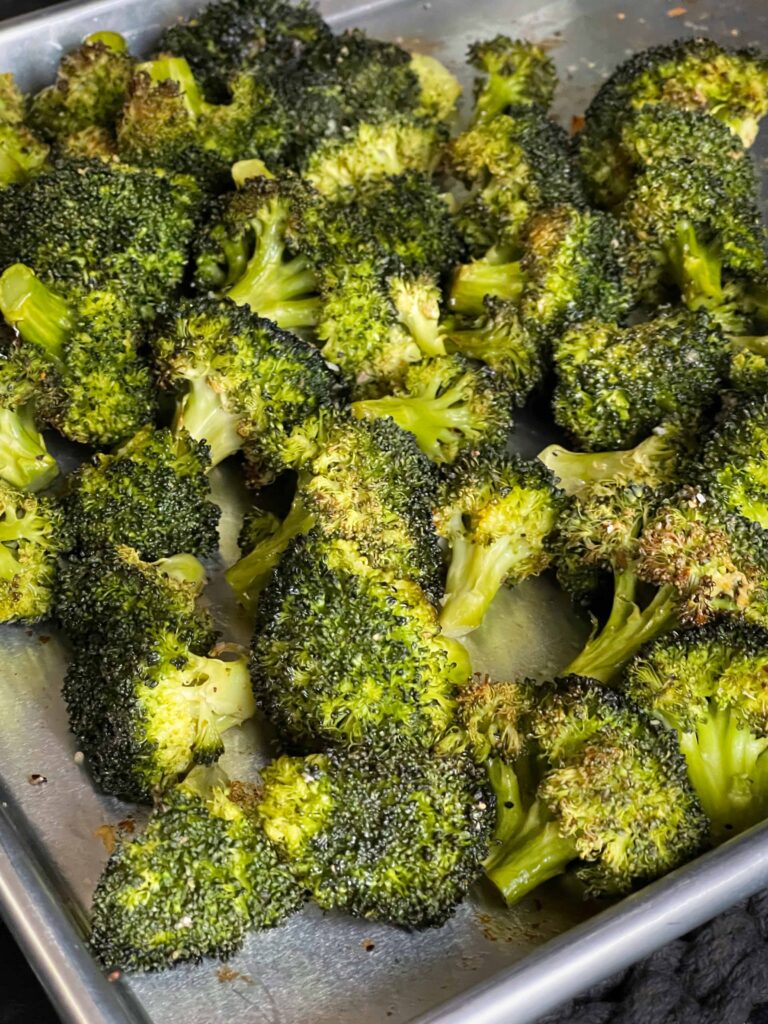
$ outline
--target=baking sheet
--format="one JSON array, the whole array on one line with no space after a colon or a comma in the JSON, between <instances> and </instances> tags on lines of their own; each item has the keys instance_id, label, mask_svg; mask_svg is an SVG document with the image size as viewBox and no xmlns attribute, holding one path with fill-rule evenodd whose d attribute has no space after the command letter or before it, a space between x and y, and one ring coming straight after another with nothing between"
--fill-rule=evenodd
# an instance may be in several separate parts
<instances>
[{"instance_id":1,"label":"baking sheet","mask_svg":"<svg viewBox=\"0 0 768 1024\"><path fill-rule=\"evenodd\" d=\"M547 940L566 932L602 908L577 901L560 885L552 885L512 910L502 910L481 885L442 929L413 933L307 909L280 928L251 936L242 952L225 966L211 962L120 982L155 1024L206 1024L235 1017L256 1024L402 1024L481 984L487 989L452 1010L451 1021L533 1021L554 998L566 998L598 972L616 965L596 950L575 976L554 972L557 949L538 960L524 959ZM705 32L724 42L768 44L768 13L763 2L709 5L703 0L683 7L654 2L628 8L616 0L565 0L540 6L523 0L442 0L350 6L336 0L322 8L336 24L357 24L378 35L437 56L469 83L462 59L469 41L502 31L547 43L562 78L555 109L565 124L579 112L610 69L634 49L687 34ZM0 633L0 777L17 819L29 828L74 900L85 909L104 863L112 825L142 818L133 807L96 793L76 755L59 692L64 665L62 646L49 629L1 628ZM138 52L177 14L197 6L182 0L102 0L88 5L69 4L0 28L0 68L15 71L27 88L49 80L62 50L96 27L124 31ZM547 676L568 662L583 638L584 628L549 581L541 578L500 596L471 646L476 669ZM672 882L651 898L651 910L667 912L658 945L692 923L691 911L702 919L717 912L729 897L722 885L697 883L696 865L683 871L683 890L696 893L695 907L686 909ZM715 855L714 879L733 879L736 860L741 865L740 890L731 884L730 897L768 883L768 840L738 839ZM237 557L235 544L244 498L232 470L222 466L213 473L214 494L223 506L222 553L227 563ZM229 733L224 765L233 776L256 769L270 754L258 722ZM208 596L230 639L247 640L247 626L230 601L219 561L210 565L215 580ZM646 947L629 926L630 917L646 902L620 904L611 914L610 947L626 960ZM514 440L520 450L532 455L549 440L531 423L522 422ZM522 972L544 970L545 985L523 1000L525 976L506 976L518 964ZM93 1015L76 1017L76 1002L61 1009L67 1019L102 1024ZM578 948L587 948L598 927L588 923ZM26 865L28 853L14 852L16 863ZM44 785L30 785L31 775L45 776ZM15 870L10 861L0 873Z\"/></svg>"}]
</instances>

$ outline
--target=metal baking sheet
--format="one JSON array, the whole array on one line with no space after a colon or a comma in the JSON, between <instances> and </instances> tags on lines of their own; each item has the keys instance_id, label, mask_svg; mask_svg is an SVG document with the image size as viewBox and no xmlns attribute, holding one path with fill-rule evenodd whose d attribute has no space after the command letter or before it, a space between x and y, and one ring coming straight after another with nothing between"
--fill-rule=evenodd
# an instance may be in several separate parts
<instances>
[{"instance_id":1,"label":"metal baking sheet","mask_svg":"<svg viewBox=\"0 0 768 1024\"><path fill-rule=\"evenodd\" d=\"M749 893L768 885L768 825L762 826L613 907L579 902L562 885L552 884L511 911L502 910L482 885L442 929L411 933L308 908L280 928L251 936L242 952L225 966L211 962L156 975L106 981L93 964L80 935L90 896L105 861L111 825L142 818L136 808L97 794L77 758L59 692L65 662L63 647L49 629L0 627L0 910L15 931L64 1020L81 1024L207 1024L236 1018L257 1024L403 1024L408 1021L472 1024L526 1024L592 982L689 929ZM725 42L768 44L768 12L762 0L725 4L704 0L672 6L658 0L625 6L620 0L558 0L547 5L524 0L442 0L354 5L331 0L322 8L335 24L354 24L440 58L469 84L462 59L469 41L501 31L547 43L562 77L555 111L567 125L615 64L636 49L686 34L705 33ZM87 4L73 3L0 25L0 69L14 71L27 89L49 81L62 51L98 27L124 31L137 53L150 44L162 26L199 5L193 0L98 0ZM566 600L543 578L501 595L471 645L476 667L498 674L549 675L567 662L583 638L584 626L570 614ZM214 579L209 598L229 638L247 640L247 626L234 608L220 577L222 565L236 556L235 540L245 498L232 471L225 467L213 473L214 491L223 508L222 559L209 565ZM269 755L267 732L256 722L229 734L225 766L233 775L256 769ZM520 450L532 455L549 440L532 424L521 423L514 439ZM29 784L33 773L48 779L42 786Z\"/></svg>"}]
</instances>

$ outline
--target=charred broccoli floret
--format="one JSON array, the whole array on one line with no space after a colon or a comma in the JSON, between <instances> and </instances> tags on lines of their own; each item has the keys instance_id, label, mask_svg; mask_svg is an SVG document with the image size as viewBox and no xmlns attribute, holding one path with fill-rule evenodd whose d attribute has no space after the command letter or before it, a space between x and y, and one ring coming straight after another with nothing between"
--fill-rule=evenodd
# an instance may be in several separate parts
<instances>
[{"instance_id":1,"label":"charred broccoli floret","mask_svg":"<svg viewBox=\"0 0 768 1024\"><path fill-rule=\"evenodd\" d=\"M312 346L229 300L197 299L181 301L167 319L159 336L154 339L154 350L162 384L178 393L175 427L209 444L213 466L240 449L244 449L254 471L269 479L284 468L298 468L315 453L325 421L336 415L339 387L337 377Z\"/></svg>"},{"instance_id":2,"label":"charred broccoli floret","mask_svg":"<svg viewBox=\"0 0 768 1024\"><path fill-rule=\"evenodd\" d=\"M92 463L81 467L68 477L64 505L77 547L87 548L105 544L124 544L135 548L143 558L150 560L168 557L182 551L203 556L213 554L218 544L219 508L211 502L207 474L210 464L208 447L204 442L195 440L182 430L174 434L169 430L147 426L114 452L95 456Z\"/></svg>"},{"instance_id":3,"label":"charred broccoli floret","mask_svg":"<svg viewBox=\"0 0 768 1024\"><path fill-rule=\"evenodd\" d=\"M715 837L722 840L768 816L768 719L765 686L765 668L768 657L768 634L762 629L740 623L722 622L697 630L667 636L639 653L627 670L625 689L644 709L677 733L678 743L687 763L689 778L711 822Z\"/></svg>"},{"instance_id":4,"label":"charred broccoli floret","mask_svg":"<svg viewBox=\"0 0 768 1024\"><path fill-rule=\"evenodd\" d=\"M684 308L658 312L653 319L627 328L593 319L570 329L554 345L554 361L557 379L552 402L555 420L581 448L591 450L628 448L638 443L664 420L673 420L690 427L717 395L727 371L727 347L721 332L705 311L692 312Z\"/></svg>"},{"instance_id":5,"label":"charred broccoli floret","mask_svg":"<svg viewBox=\"0 0 768 1024\"><path fill-rule=\"evenodd\" d=\"M68 549L68 535L62 510L55 499L25 493L0 480L0 622L17 621L34 622L48 615L51 608L59 555Z\"/></svg>"},{"instance_id":6,"label":"charred broccoli floret","mask_svg":"<svg viewBox=\"0 0 768 1024\"><path fill-rule=\"evenodd\" d=\"M437 758L428 753L383 744L374 755L365 747L304 757L281 757L263 771L264 789L258 811L265 832L281 852L287 864L321 907L341 909L360 917L412 927L436 926L446 921L480 872L480 863L487 850L492 798L479 770L464 755Z\"/></svg>"},{"instance_id":7,"label":"charred broccoli floret","mask_svg":"<svg viewBox=\"0 0 768 1024\"><path fill-rule=\"evenodd\" d=\"M457 355L424 360L411 366L406 372L403 385L392 394L381 398L356 401L352 406L353 413L360 419L392 418L399 427L414 434L421 450L436 463L453 463L462 452L503 445L511 429L514 398L505 380L487 366L476 367Z\"/></svg>"},{"instance_id":8,"label":"charred broccoli floret","mask_svg":"<svg viewBox=\"0 0 768 1024\"><path fill-rule=\"evenodd\" d=\"M41 421L53 426L71 441L107 447L134 433L155 415L156 399L148 365L138 350L142 340L142 326L131 307L114 291L92 291L71 302L45 286L29 267L15 263L0 276L0 313L21 337L19 356L25 363L27 376L34 386L36 411Z\"/></svg>"},{"instance_id":9,"label":"charred broccoli floret","mask_svg":"<svg viewBox=\"0 0 768 1024\"><path fill-rule=\"evenodd\" d=\"M37 93L31 101L29 119L31 126L45 137L58 142L92 128L106 129L113 132L120 111L125 101L135 62L128 52L125 39L116 32L103 31L94 33L86 37L80 47L64 56L59 65L55 82Z\"/></svg>"},{"instance_id":10,"label":"charred broccoli floret","mask_svg":"<svg viewBox=\"0 0 768 1024\"><path fill-rule=\"evenodd\" d=\"M601 88L587 110L584 129L578 137L578 155L582 172L597 202L609 204L615 199L614 186L624 187L626 179L626 159L620 144L622 128L633 111L653 105L666 105L707 114L725 123L746 147L755 139L759 120L768 112L768 63L753 50L726 50L711 39L682 40L641 51L621 65Z\"/></svg>"},{"instance_id":11,"label":"charred broccoli floret","mask_svg":"<svg viewBox=\"0 0 768 1024\"><path fill-rule=\"evenodd\" d=\"M494 118L512 106L523 105L547 109L551 104L557 83L557 77L554 63L541 47L525 40L513 40L509 37L500 34L489 40L476 42L469 47L468 61L471 66L485 73L485 77L477 78L475 84L475 120L482 121Z\"/></svg>"},{"instance_id":12,"label":"charred broccoli floret","mask_svg":"<svg viewBox=\"0 0 768 1024\"><path fill-rule=\"evenodd\" d=\"M294 540L262 594L257 609L251 661L255 695L283 739L304 749L358 744L386 725L399 729L403 742L429 748L451 722L455 689L470 677L469 657L459 643L441 635L436 610L418 584L372 566L349 541L324 539L318 532Z\"/></svg>"},{"instance_id":13,"label":"charred broccoli floret","mask_svg":"<svg viewBox=\"0 0 768 1024\"><path fill-rule=\"evenodd\" d=\"M50 149L42 140L38 138L25 122L25 108L24 97L16 85L12 74L0 74L0 187L21 182L45 169Z\"/></svg>"},{"instance_id":14,"label":"charred broccoli floret","mask_svg":"<svg viewBox=\"0 0 768 1024\"><path fill-rule=\"evenodd\" d=\"M152 971L211 956L226 958L238 951L248 931L277 925L301 905L304 894L288 870L280 862L276 849L262 830L256 813L257 790L250 785L229 781L219 768L196 768L179 784L161 798L144 832L136 839L121 838L100 879L93 897L91 946L101 964L107 969L118 968L128 971Z\"/></svg>"},{"instance_id":15,"label":"charred broccoli floret","mask_svg":"<svg viewBox=\"0 0 768 1024\"><path fill-rule=\"evenodd\" d=\"M538 461L528 462L516 456L507 456L495 450L478 455L471 455L456 462L445 476L437 501L435 517L438 532L448 543L450 559L440 623L447 636L461 636L480 626L486 612L502 585L512 586L546 569L551 557L546 543L564 507L564 496L556 489L551 473Z\"/></svg>"}]
</instances>

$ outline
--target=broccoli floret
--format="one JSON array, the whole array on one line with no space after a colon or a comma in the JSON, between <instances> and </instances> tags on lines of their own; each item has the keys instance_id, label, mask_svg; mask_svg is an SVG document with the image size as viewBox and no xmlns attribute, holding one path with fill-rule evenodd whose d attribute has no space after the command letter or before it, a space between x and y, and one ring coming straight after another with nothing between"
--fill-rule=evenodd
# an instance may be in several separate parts
<instances>
[{"instance_id":1,"label":"broccoli floret","mask_svg":"<svg viewBox=\"0 0 768 1024\"><path fill-rule=\"evenodd\" d=\"M654 105L668 105L683 110L698 111L724 122L747 147L754 141L759 120L768 110L768 65L763 57L750 50L726 50L710 39L687 39L641 51L621 65L601 88L587 110L584 128L576 140L580 165L595 200L601 204L609 204L616 199L614 188L625 189L627 177L626 156L620 143L622 130L633 111Z\"/></svg>"},{"instance_id":2,"label":"broccoli floret","mask_svg":"<svg viewBox=\"0 0 768 1024\"><path fill-rule=\"evenodd\" d=\"M461 84L447 68L433 56L419 53L411 53L409 67L418 79L420 89L419 108L424 115L438 121L445 121L453 115L462 90Z\"/></svg>"},{"instance_id":3,"label":"broccoli floret","mask_svg":"<svg viewBox=\"0 0 768 1024\"><path fill-rule=\"evenodd\" d=\"M59 141L89 128L114 129L118 116L125 101L135 62L128 52L125 39L115 32L98 32L86 37L79 48L65 55L60 62L55 82L37 93L31 101L29 117L30 125L48 139Z\"/></svg>"},{"instance_id":4,"label":"broccoli floret","mask_svg":"<svg viewBox=\"0 0 768 1024\"><path fill-rule=\"evenodd\" d=\"M765 454L768 443L768 399L763 396L754 396L745 401L729 402L716 426L708 435L703 445L700 460L701 481L705 489L727 509L757 524L764 529L768 529L768 479Z\"/></svg>"},{"instance_id":5,"label":"broccoli floret","mask_svg":"<svg viewBox=\"0 0 768 1024\"><path fill-rule=\"evenodd\" d=\"M191 554L180 554L150 562L142 561L134 549L126 546L105 546L92 548L82 556L72 555L59 567L54 606L55 614L69 641L78 648L100 648L105 642L123 644L146 638L148 655L153 649L153 628L161 627L175 630L180 641L186 642L195 653L205 655L218 638L209 615L197 609L196 602L205 582L205 570L199 561Z\"/></svg>"},{"instance_id":6,"label":"broccoli floret","mask_svg":"<svg viewBox=\"0 0 768 1024\"><path fill-rule=\"evenodd\" d=\"M212 955L224 959L236 953L250 930L275 926L301 906L303 892L279 859L276 849L262 831L256 813L257 791L246 783L230 782L219 768L196 768L178 785L162 797L142 835L135 839L121 838L102 875L93 896L91 946L103 968L150 972Z\"/></svg>"},{"instance_id":7,"label":"broccoli floret","mask_svg":"<svg viewBox=\"0 0 768 1024\"><path fill-rule=\"evenodd\" d=\"M212 102L223 102L227 99L230 80L238 71L276 72L307 59L318 45L328 41L331 31L315 8L307 3L292 4L277 0L219 0L191 18L173 25L162 33L157 45L157 53L171 53L186 59L204 91L206 98Z\"/></svg>"},{"instance_id":8,"label":"broccoli floret","mask_svg":"<svg viewBox=\"0 0 768 1024\"><path fill-rule=\"evenodd\" d=\"M448 169L471 190L457 213L457 223L474 255L480 255L491 246L518 247L521 241L524 225L532 214L563 205L583 205L581 186L571 162L566 132L537 109L513 108L509 113L475 125L452 141L446 149L445 162Z\"/></svg>"},{"instance_id":9,"label":"broccoli floret","mask_svg":"<svg viewBox=\"0 0 768 1024\"><path fill-rule=\"evenodd\" d=\"M593 319L570 329L554 345L554 359L557 381L553 396L554 419L581 448L592 450L628 448L638 443L664 420L674 420L686 427L696 423L702 411L715 400L727 371L727 346L720 330L704 310L693 312L684 308L658 312L653 319L627 328Z\"/></svg>"},{"instance_id":10,"label":"broccoli floret","mask_svg":"<svg viewBox=\"0 0 768 1024\"><path fill-rule=\"evenodd\" d=\"M187 639L191 627L199 637L200 623L175 625L166 621L174 612L161 613L147 629L141 629L141 613L114 636L100 635L101 643L78 647L64 679L63 692L68 708L70 727L95 781L104 793L139 802L150 802L153 794L174 784L196 764L211 764L223 754L222 733L252 717L255 707L245 655L228 660L197 654ZM125 612L130 622L130 608Z\"/></svg>"},{"instance_id":11,"label":"broccoli floret","mask_svg":"<svg viewBox=\"0 0 768 1024\"><path fill-rule=\"evenodd\" d=\"M290 510L283 521L259 517L257 526L267 528L250 547L249 553L225 573L242 604L251 609L293 536L308 533L315 525L324 536L353 542L374 568L394 573L398 578L416 580L435 600L442 590L442 558L432 520L432 509L436 486L434 467L419 450L413 438L390 421L359 422L342 420L327 431L321 449L299 476L297 490Z\"/></svg>"},{"instance_id":12,"label":"broccoli floret","mask_svg":"<svg viewBox=\"0 0 768 1024\"><path fill-rule=\"evenodd\" d=\"M768 656L768 634L762 629L740 623L722 622L704 628L665 637L641 652L628 668L625 685L628 693L651 714L677 733L678 743L687 763L689 778L712 824L714 837L721 840L760 821L768 815L768 723L765 689L765 667Z\"/></svg>"},{"instance_id":13,"label":"broccoli floret","mask_svg":"<svg viewBox=\"0 0 768 1024\"><path fill-rule=\"evenodd\" d=\"M173 172L192 175L205 187L216 190L227 186L230 166L236 161L257 157L271 163L279 160L287 144L289 129L289 116L279 103L274 90L265 80L249 73L241 75L230 83L230 101L221 105L209 104L203 99L190 67L183 58L166 55L137 66L117 130L119 155L127 162L142 167L161 167Z\"/></svg>"},{"instance_id":14,"label":"broccoli floret","mask_svg":"<svg viewBox=\"0 0 768 1024\"><path fill-rule=\"evenodd\" d=\"M56 576L58 556L69 548L69 541L65 520L60 505L55 499L33 495L19 490L0 479L0 622L36 622L50 613Z\"/></svg>"},{"instance_id":15,"label":"broccoli floret","mask_svg":"<svg viewBox=\"0 0 768 1024\"><path fill-rule=\"evenodd\" d=\"M312 346L229 300L198 299L181 301L171 313L153 344L162 384L177 391L176 429L185 428L192 437L209 443L212 466L239 450L244 448L254 475L261 473L265 482L285 468L298 468L315 453L325 422L337 413L339 390L338 378Z\"/></svg>"},{"instance_id":16,"label":"broccoli floret","mask_svg":"<svg viewBox=\"0 0 768 1024\"><path fill-rule=\"evenodd\" d=\"M557 82L557 77L554 63L542 48L528 41L518 40L500 34L489 40L474 43L469 48L468 61L471 66L484 72L486 77L478 78L475 83L475 121L481 121L493 119L511 106L524 105L546 109L551 105Z\"/></svg>"},{"instance_id":17,"label":"broccoli floret","mask_svg":"<svg viewBox=\"0 0 768 1024\"><path fill-rule=\"evenodd\" d=\"M502 684L506 691L503 701L492 702L489 717L492 738L518 736L526 730L532 739L521 743L539 756L532 778L516 779L520 750L505 763L492 762L491 778L498 803L511 795L523 803L523 814L515 808L499 816L496 840L486 864L487 875L509 906L577 861L576 873L584 885L587 896L619 894L661 875L696 855L706 843L706 819L686 777L685 765L668 733L658 728L631 703L593 681L572 676L538 690L532 709L527 698L513 699L510 684ZM506 714L511 714L512 723L505 729ZM525 692L532 684L518 684Z\"/></svg>"},{"instance_id":18,"label":"broccoli floret","mask_svg":"<svg viewBox=\"0 0 768 1024\"><path fill-rule=\"evenodd\" d=\"M560 542L566 560L580 556L583 563L609 570L614 574L614 596L609 616L566 670L586 675L610 683L642 645L676 628L698 626L721 616L765 619L766 585L766 547L763 531L724 509L712 498L690 487L659 503L636 486L574 503L571 515L560 520Z\"/></svg>"},{"instance_id":19,"label":"broccoli floret","mask_svg":"<svg viewBox=\"0 0 768 1024\"><path fill-rule=\"evenodd\" d=\"M35 405L35 391L23 347L8 328L0 331L0 478L20 490L38 491L47 487L58 475L58 467L54 458L48 453L44 439L40 431Z\"/></svg>"},{"instance_id":20,"label":"broccoli floret","mask_svg":"<svg viewBox=\"0 0 768 1024\"><path fill-rule=\"evenodd\" d=\"M455 687L465 682L471 673L468 656L460 643L441 635L436 610L418 584L372 566L349 541L325 539L315 531L293 541L259 600L252 649L252 672L256 697L283 739L303 749L356 745L384 726L392 726L402 733L402 741L429 748L451 722Z\"/></svg>"},{"instance_id":21,"label":"broccoli floret","mask_svg":"<svg viewBox=\"0 0 768 1024\"><path fill-rule=\"evenodd\" d=\"M493 800L479 770L463 755L444 757L382 745L375 755L364 747L303 757L281 757L263 771L264 789L258 811L265 832L283 854L286 863L322 908L343 910L360 917L417 928L442 924L452 913L480 872L480 863L487 850Z\"/></svg>"},{"instance_id":22,"label":"broccoli floret","mask_svg":"<svg viewBox=\"0 0 768 1024\"><path fill-rule=\"evenodd\" d=\"M92 462L81 467L68 477L64 506L78 548L87 548L104 544L124 544L135 548L144 559L151 560L168 557L181 551L203 556L212 554L218 546L219 509L211 500L207 474L210 464L208 447L205 442L195 440L182 430L174 434L169 430L146 426L114 452L95 456Z\"/></svg>"},{"instance_id":23,"label":"broccoli floret","mask_svg":"<svg viewBox=\"0 0 768 1024\"><path fill-rule=\"evenodd\" d=\"M63 293L80 292L85 288L117 291L124 302L145 315L172 293L182 278L187 262L187 250L194 228L200 196L188 185L151 171L143 171L107 163L101 160L70 159L59 162L50 172L0 191L0 265L7 267L17 262L29 265L47 286Z\"/></svg>"},{"instance_id":24,"label":"broccoli floret","mask_svg":"<svg viewBox=\"0 0 768 1024\"><path fill-rule=\"evenodd\" d=\"M49 148L25 123L25 104L24 99L11 74L0 74L0 187L21 182L45 169L48 160Z\"/></svg>"},{"instance_id":25,"label":"broccoli floret","mask_svg":"<svg viewBox=\"0 0 768 1024\"><path fill-rule=\"evenodd\" d=\"M462 452L503 445L511 429L514 398L506 382L489 367L474 366L459 356L445 356L424 360L411 366L406 372L403 385L392 394L381 398L356 401L351 407L354 415L360 419L392 418L399 427L414 434L421 450L436 463L453 463Z\"/></svg>"},{"instance_id":26,"label":"broccoli floret","mask_svg":"<svg viewBox=\"0 0 768 1024\"><path fill-rule=\"evenodd\" d=\"M503 585L512 586L547 569L551 556L546 543L564 507L564 495L556 489L551 473L538 461L528 461L493 451L461 458L444 477L436 506L435 519L438 532L447 542L451 554L440 621L447 636L461 636L479 627L492 600Z\"/></svg>"},{"instance_id":27,"label":"broccoli floret","mask_svg":"<svg viewBox=\"0 0 768 1024\"><path fill-rule=\"evenodd\" d=\"M317 322L319 305L317 276L308 253L302 250L302 216L310 204L317 201L313 191L297 179L256 177L248 179L238 191L222 198L198 249L195 282L200 291L213 290L220 294L287 329L310 327Z\"/></svg>"},{"instance_id":28,"label":"broccoli floret","mask_svg":"<svg viewBox=\"0 0 768 1024\"><path fill-rule=\"evenodd\" d=\"M480 317L484 314L489 300L518 304L527 282L527 275L520 260L507 260L507 250L492 249L481 258L459 266L455 269L450 287L448 303L451 310L461 315Z\"/></svg>"},{"instance_id":29,"label":"broccoli floret","mask_svg":"<svg viewBox=\"0 0 768 1024\"><path fill-rule=\"evenodd\" d=\"M70 440L98 446L112 445L133 433L155 415L156 398L148 365L138 350L142 337L141 323L137 321L133 309L112 291L91 291L72 303L52 291L26 266L15 263L0 276L0 310L7 323L17 330L22 340L20 357L27 361L27 373L34 386L37 413L41 421L52 425Z\"/></svg>"}]
</instances>

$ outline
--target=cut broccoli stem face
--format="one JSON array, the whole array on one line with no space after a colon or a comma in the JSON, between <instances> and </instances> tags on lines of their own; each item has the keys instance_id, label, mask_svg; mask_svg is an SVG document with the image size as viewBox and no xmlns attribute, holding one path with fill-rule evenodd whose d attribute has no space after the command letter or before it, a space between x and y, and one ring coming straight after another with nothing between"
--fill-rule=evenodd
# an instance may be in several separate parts
<instances>
[{"instance_id":1,"label":"cut broccoli stem face","mask_svg":"<svg viewBox=\"0 0 768 1024\"><path fill-rule=\"evenodd\" d=\"M512 906L529 893L545 882L563 873L570 862L578 857L578 851L574 840L562 835L557 824L551 821L538 821L532 828L526 823L519 837L513 836L512 841L504 846L497 856L492 867L485 873L501 894L508 906ZM528 816L542 817L541 810L535 804Z\"/></svg>"},{"instance_id":2,"label":"cut broccoli stem face","mask_svg":"<svg viewBox=\"0 0 768 1024\"><path fill-rule=\"evenodd\" d=\"M469 315L480 315L485 312L485 298L490 295L503 301L517 301L522 293L525 283L525 274L519 262L496 263L483 259L459 267L454 276L449 299L450 308L458 313Z\"/></svg>"},{"instance_id":3,"label":"cut broccoli stem face","mask_svg":"<svg viewBox=\"0 0 768 1024\"><path fill-rule=\"evenodd\" d=\"M239 431L240 417L225 409L220 396L209 384L203 375L191 380L187 391L178 402L174 424L174 431L186 430L195 440L204 440L210 447L211 467L215 466L226 458L240 450L243 444L243 437Z\"/></svg>"},{"instance_id":4,"label":"cut broccoli stem face","mask_svg":"<svg viewBox=\"0 0 768 1024\"><path fill-rule=\"evenodd\" d=\"M204 110L206 106L188 62L183 58L164 56L155 60L140 65L139 70L147 73L153 82L159 83L169 81L174 82L177 86L185 106L192 117L197 119Z\"/></svg>"},{"instance_id":5,"label":"cut broccoli stem face","mask_svg":"<svg viewBox=\"0 0 768 1024\"><path fill-rule=\"evenodd\" d=\"M677 592L672 585L664 585L659 589L650 603L641 611L636 602L637 580L631 571L626 570L619 573L616 578L614 599L610 615L604 627L588 641L585 647L564 671L565 675L572 673L596 679L604 683L611 683L642 646L679 625Z\"/></svg>"},{"instance_id":6,"label":"cut broccoli stem face","mask_svg":"<svg viewBox=\"0 0 768 1024\"><path fill-rule=\"evenodd\" d=\"M60 360L65 343L72 329L72 323L67 303L47 288L30 269L22 264L14 264L5 271L0 278L0 310L8 323L19 331L23 339L41 347L51 359Z\"/></svg>"},{"instance_id":7,"label":"cut broccoli stem face","mask_svg":"<svg viewBox=\"0 0 768 1024\"><path fill-rule=\"evenodd\" d=\"M201 562L193 555L185 553L175 555L159 559L153 563L163 573L174 580L193 584L201 590L204 584L206 577L205 569Z\"/></svg>"},{"instance_id":8,"label":"cut broccoli stem face","mask_svg":"<svg viewBox=\"0 0 768 1024\"><path fill-rule=\"evenodd\" d=\"M751 826L768 815L768 788L755 785L758 779L768 780L768 759L762 761L768 746L768 737L758 737L740 725L730 709L713 707L708 716L697 722L695 731L680 733L680 747L686 759L689 777L705 812L713 824L713 834L720 839L724 839Z\"/></svg>"},{"instance_id":9,"label":"cut broccoli stem face","mask_svg":"<svg viewBox=\"0 0 768 1024\"><path fill-rule=\"evenodd\" d=\"M33 414L30 406L23 406L14 410L0 408L0 477L21 490L38 491L48 486L58 476L58 467L55 460L47 451L43 437L36 427Z\"/></svg>"},{"instance_id":10,"label":"cut broccoli stem face","mask_svg":"<svg viewBox=\"0 0 768 1024\"><path fill-rule=\"evenodd\" d=\"M258 597L291 540L296 536L308 533L314 527L314 518L306 508L301 498L297 497L294 501L288 514L273 535L260 542L247 554L226 571L225 578L234 591L240 604L250 612L255 611Z\"/></svg>"}]
</instances>

